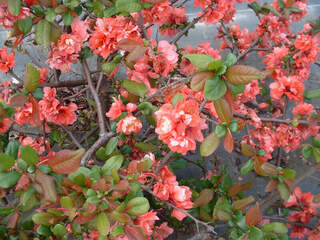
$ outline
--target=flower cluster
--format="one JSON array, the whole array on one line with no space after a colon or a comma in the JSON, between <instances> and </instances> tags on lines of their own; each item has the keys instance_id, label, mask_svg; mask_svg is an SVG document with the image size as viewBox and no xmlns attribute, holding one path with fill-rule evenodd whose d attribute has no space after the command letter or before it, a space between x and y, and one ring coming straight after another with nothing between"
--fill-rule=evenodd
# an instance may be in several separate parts
<instances>
[{"instance_id":1,"label":"flower cluster","mask_svg":"<svg viewBox=\"0 0 320 240\"><path fill-rule=\"evenodd\" d=\"M81 21L77 17L73 22L71 26L72 30L72 34L62 34L57 44L58 45L52 44L52 48L49 54L49 58L46 63L50 65L51 68L55 68L60 70L63 72L69 72L72 64L76 64L79 54L78 54L81 50L83 46L83 42L88 39L88 35L87 31L88 27L86 23Z\"/></svg>"},{"instance_id":2,"label":"flower cluster","mask_svg":"<svg viewBox=\"0 0 320 240\"><path fill-rule=\"evenodd\" d=\"M0 24L3 28L8 29L12 28L13 27L16 20L22 20L26 18L26 16L29 16L30 14L30 9L25 7L21 7L20 14L17 16L13 16L9 10L7 4L8 3L1 3L0 6Z\"/></svg>"},{"instance_id":3,"label":"flower cluster","mask_svg":"<svg viewBox=\"0 0 320 240\"><path fill-rule=\"evenodd\" d=\"M200 117L199 112L199 104L194 100L190 99L185 101L180 101L174 106L169 103L162 105L160 109L156 112L157 126L155 130L161 140L168 145L168 146L172 151L184 154L191 150L196 150L196 141L202 142L203 136L201 130L206 129L207 127L205 120Z\"/></svg>"},{"instance_id":4,"label":"flower cluster","mask_svg":"<svg viewBox=\"0 0 320 240\"><path fill-rule=\"evenodd\" d=\"M286 202L284 202L284 206L288 208L291 207L297 207L299 210L295 213L290 215L288 218L289 221L294 222L300 223L308 225L310 221L314 216L318 216L317 208L320 206L320 204L316 203L313 202L314 197L310 192L306 193L302 193L301 189L298 187L296 187L293 192L292 194ZM295 238L301 239L305 237L310 234L310 230L302 226L300 226L294 225L290 237ZM315 235L314 232L313 235Z\"/></svg>"},{"instance_id":5,"label":"flower cluster","mask_svg":"<svg viewBox=\"0 0 320 240\"><path fill-rule=\"evenodd\" d=\"M139 28L132 23L130 19L123 16L118 16L117 17L101 18L97 19L96 24L95 30L93 31L89 40L89 44L92 48L93 52L100 55L104 58L106 58L112 53L116 50L118 50L118 42L123 39L131 39L136 41L141 42Z\"/></svg>"},{"instance_id":6,"label":"flower cluster","mask_svg":"<svg viewBox=\"0 0 320 240\"><path fill-rule=\"evenodd\" d=\"M0 51L0 69L3 73L7 73L13 66L14 68L15 62L15 56L14 52L10 53L7 52L9 51L5 48L1 48Z\"/></svg>"},{"instance_id":7,"label":"flower cluster","mask_svg":"<svg viewBox=\"0 0 320 240\"><path fill-rule=\"evenodd\" d=\"M186 22L187 22L186 11L185 7L175 8L177 7L172 6L171 2L168 0L166 0L156 4L150 9L144 9L142 12L144 23L153 24L155 24L159 26L159 32L163 35L167 37L168 36L173 36L177 34L178 32L177 26ZM138 18L138 15L135 17Z\"/></svg>"},{"instance_id":8,"label":"flower cluster","mask_svg":"<svg viewBox=\"0 0 320 240\"><path fill-rule=\"evenodd\" d=\"M153 194L162 200L168 201L170 200L176 206L182 209L191 209L193 204L190 199L192 194L189 188L185 186L180 186L176 180L176 176L171 173L167 166L165 166L160 170L157 183L154 185ZM186 217L185 213L182 212L174 208L172 215L173 216L180 220L180 221Z\"/></svg>"},{"instance_id":9,"label":"flower cluster","mask_svg":"<svg viewBox=\"0 0 320 240\"><path fill-rule=\"evenodd\" d=\"M122 113L126 111L128 115L121 119L117 124L117 132L122 132L127 135L128 135L132 133L139 133L142 127L142 124L140 120L131 114L137 110L137 106L133 103L129 103L125 106L124 106L122 101L118 95L118 99L114 98L113 97L114 102L109 110L106 114L107 118L108 117L112 120L114 120L120 117Z\"/></svg>"},{"instance_id":10,"label":"flower cluster","mask_svg":"<svg viewBox=\"0 0 320 240\"><path fill-rule=\"evenodd\" d=\"M77 119L76 111L77 109L77 105L73 103L69 103L67 106L60 103L60 102L56 97L56 89L54 88L45 87L44 90L44 94L43 98L40 102L39 100L40 119L49 122L57 124L66 125L70 125L74 123Z\"/></svg>"}]
</instances>

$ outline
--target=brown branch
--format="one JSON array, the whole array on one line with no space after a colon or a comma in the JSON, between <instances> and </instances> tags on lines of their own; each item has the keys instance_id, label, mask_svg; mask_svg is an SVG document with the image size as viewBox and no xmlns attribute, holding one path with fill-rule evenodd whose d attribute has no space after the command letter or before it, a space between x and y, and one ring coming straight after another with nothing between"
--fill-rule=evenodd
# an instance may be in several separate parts
<instances>
[{"instance_id":1,"label":"brown branch","mask_svg":"<svg viewBox=\"0 0 320 240\"><path fill-rule=\"evenodd\" d=\"M287 223L292 225L299 226L313 230L311 229L314 229L310 226L309 226L306 224L299 222L293 222L289 220L286 218L274 216L263 216L264 219L269 219L281 222Z\"/></svg>"},{"instance_id":2,"label":"brown branch","mask_svg":"<svg viewBox=\"0 0 320 240\"><path fill-rule=\"evenodd\" d=\"M293 122L292 121L283 119L271 118L259 117L261 121L266 122L282 123L285 124L289 125ZM242 114L238 113L234 113L234 116L241 118L245 120L249 120L251 119ZM309 123L308 121L304 120L299 120L298 122L299 124L308 125Z\"/></svg>"},{"instance_id":3,"label":"brown branch","mask_svg":"<svg viewBox=\"0 0 320 240\"><path fill-rule=\"evenodd\" d=\"M102 146L113 136L116 134L112 132L108 132L110 133L105 133L105 134L100 136L98 140L88 149L83 157L82 156L81 162L81 166L85 166L87 162L94 153Z\"/></svg>"},{"instance_id":4,"label":"brown branch","mask_svg":"<svg viewBox=\"0 0 320 240\"><path fill-rule=\"evenodd\" d=\"M183 30L178 33L170 43L172 44L176 44L180 39L184 35L196 24L207 14L206 11L207 9L212 7L212 5L208 6L208 7L204 9L204 11L202 15L193 19L191 23L186 26Z\"/></svg>"},{"instance_id":5,"label":"brown branch","mask_svg":"<svg viewBox=\"0 0 320 240\"><path fill-rule=\"evenodd\" d=\"M139 14L140 22L139 26L142 30L144 35L144 37L148 42L149 40L149 38L145 27L144 24L142 13L142 11L139 11Z\"/></svg>"},{"instance_id":6,"label":"brown branch","mask_svg":"<svg viewBox=\"0 0 320 240\"><path fill-rule=\"evenodd\" d=\"M243 52L238 55L237 60L238 61L246 55L251 51L252 51L253 48L259 43L261 36L257 37L259 38L256 38L249 48L247 49Z\"/></svg>"},{"instance_id":7,"label":"brown branch","mask_svg":"<svg viewBox=\"0 0 320 240\"><path fill-rule=\"evenodd\" d=\"M59 125L59 127L60 127L67 133L74 143L78 148L82 148L82 146L79 142L75 137L71 131L66 127L63 125Z\"/></svg>"},{"instance_id":8,"label":"brown branch","mask_svg":"<svg viewBox=\"0 0 320 240\"><path fill-rule=\"evenodd\" d=\"M158 174L161 169L168 161L174 153L175 152L169 151L171 152L168 152L160 162L160 163L155 172L155 174Z\"/></svg>"},{"instance_id":9,"label":"brown branch","mask_svg":"<svg viewBox=\"0 0 320 240\"><path fill-rule=\"evenodd\" d=\"M85 59L82 63L82 65L86 79L87 79L90 90L96 104L97 108L98 121L100 130L100 136L102 136L106 134L105 121L102 105L98 95L93 84L92 78L91 77L89 68L87 63Z\"/></svg>"}]
</instances>

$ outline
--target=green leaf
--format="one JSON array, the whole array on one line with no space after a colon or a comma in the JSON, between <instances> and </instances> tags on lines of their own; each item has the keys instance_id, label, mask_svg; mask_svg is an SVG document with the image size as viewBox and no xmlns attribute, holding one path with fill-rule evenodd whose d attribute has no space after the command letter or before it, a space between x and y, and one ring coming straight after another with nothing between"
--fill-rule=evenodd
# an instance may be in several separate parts
<instances>
[{"instance_id":1,"label":"green leaf","mask_svg":"<svg viewBox=\"0 0 320 240\"><path fill-rule=\"evenodd\" d=\"M249 172L253 170L254 166L254 162L252 158L250 159L242 166L241 170L241 174L244 175L248 174Z\"/></svg>"},{"instance_id":2,"label":"green leaf","mask_svg":"<svg viewBox=\"0 0 320 240\"><path fill-rule=\"evenodd\" d=\"M148 90L146 86L143 84L138 83L134 81L128 80L124 80L123 85L126 90L131 93L138 96L143 97L144 97Z\"/></svg>"},{"instance_id":3,"label":"green leaf","mask_svg":"<svg viewBox=\"0 0 320 240\"><path fill-rule=\"evenodd\" d=\"M313 147L311 145L307 145L302 149L302 153L305 158L310 158L312 155L313 151Z\"/></svg>"},{"instance_id":4,"label":"green leaf","mask_svg":"<svg viewBox=\"0 0 320 240\"><path fill-rule=\"evenodd\" d=\"M215 77L208 79L205 85L204 90L204 94L206 99L213 101L217 100L222 97L224 96L227 91L227 88L225 82L221 80L218 76L215 76Z\"/></svg>"},{"instance_id":5,"label":"green leaf","mask_svg":"<svg viewBox=\"0 0 320 240\"><path fill-rule=\"evenodd\" d=\"M5 152L6 154L11 156L15 159L17 159L18 154L19 146L20 145L18 141L10 141L7 146Z\"/></svg>"},{"instance_id":6,"label":"green leaf","mask_svg":"<svg viewBox=\"0 0 320 240\"><path fill-rule=\"evenodd\" d=\"M301 11L301 9L300 8L296 6L293 6L289 8L290 11L296 13L300 13Z\"/></svg>"},{"instance_id":7,"label":"green leaf","mask_svg":"<svg viewBox=\"0 0 320 240\"><path fill-rule=\"evenodd\" d=\"M219 60L215 60L209 63L208 66L208 70L213 71L213 70L217 70L218 69L222 66L223 62L220 58Z\"/></svg>"},{"instance_id":8,"label":"green leaf","mask_svg":"<svg viewBox=\"0 0 320 240\"><path fill-rule=\"evenodd\" d=\"M290 191L286 183L282 182L279 182L277 186L277 188L281 198L286 201L288 200L290 195Z\"/></svg>"},{"instance_id":9,"label":"green leaf","mask_svg":"<svg viewBox=\"0 0 320 240\"><path fill-rule=\"evenodd\" d=\"M116 137L112 137L108 142L105 148L105 153L106 155L110 155L116 148L118 144L118 138Z\"/></svg>"},{"instance_id":10,"label":"green leaf","mask_svg":"<svg viewBox=\"0 0 320 240\"><path fill-rule=\"evenodd\" d=\"M34 165L39 162L38 161L39 159L37 151L29 146L20 146L20 155L23 160L28 164L30 165Z\"/></svg>"},{"instance_id":11,"label":"green leaf","mask_svg":"<svg viewBox=\"0 0 320 240\"><path fill-rule=\"evenodd\" d=\"M236 64L237 60L237 58L234 54L230 53L226 56L226 57L223 62L223 64L227 66L227 67L231 67L232 65Z\"/></svg>"},{"instance_id":12,"label":"green leaf","mask_svg":"<svg viewBox=\"0 0 320 240\"><path fill-rule=\"evenodd\" d=\"M313 148L313 154L316 162L319 163L320 161L320 148Z\"/></svg>"},{"instance_id":13,"label":"green leaf","mask_svg":"<svg viewBox=\"0 0 320 240\"><path fill-rule=\"evenodd\" d=\"M56 17L56 13L54 9L53 8L49 8L45 14L45 18L48 22L52 22L54 21Z\"/></svg>"},{"instance_id":14,"label":"green leaf","mask_svg":"<svg viewBox=\"0 0 320 240\"><path fill-rule=\"evenodd\" d=\"M32 26L32 18L30 16L26 16L25 19L19 20L18 21L18 26L20 31L24 34L26 34L30 32L32 28L33 24Z\"/></svg>"},{"instance_id":15,"label":"green leaf","mask_svg":"<svg viewBox=\"0 0 320 240\"><path fill-rule=\"evenodd\" d=\"M288 230L285 224L284 223L276 222L271 222L273 223L265 224L263 225L262 230L265 232L270 233L268 232L273 232L279 234L284 234L288 233Z\"/></svg>"},{"instance_id":16,"label":"green leaf","mask_svg":"<svg viewBox=\"0 0 320 240\"><path fill-rule=\"evenodd\" d=\"M56 236L60 238L64 237L64 236L67 232L66 227L61 224L57 224L53 227L52 232L55 236Z\"/></svg>"},{"instance_id":17,"label":"green leaf","mask_svg":"<svg viewBox=\"0 0 320 240\"><path fill-rule=\"evenodd\" d=\"M60 198L60 203L63 208L70 209L74 208L74 204L72 200L69 196L64 196Z\"/></svg>"},{"instance_id":18,"label":"green leaf","mask_svg":"<svg viewBox=\"0 0 320 240\"><path fill-rule=\"evenodd\" d=\"M313 137L312 140L312 145L315 147L320 147L320 138L316 137Z\"/></svg>"},{"instance_id":19,"label":"green leaf","mask_svg":"<svg viewBox=\"0 0 320 240\"><path fill-rule=\"evenodd\" d=\"M149 115L152 111L153 109L153 105L149 102L141 102L143 103L139 104L138 109L142 111L141 112L145 115Z\"/></svg>"},{"instance_id":20,"label":"green leaf","mask_svg":"<svg viewBox=\"0 0 320 240\"><path fill-rule=\"evenodd\" d=\"M309 99L316 98L320 98L320 88L312 90L311 90L304 92L304 96Z\"/></svg>"},{"instance_id":21,"label":"green leaf","mask_svg":"<svg viewBox=\"0 0 320 240\"><path fill-rule=\"evenodd\" d=\"M37 44L42 45L43 49L45 49L49 47L52 41L53 42L57 42L60 37L61 33L61 29L44 19L40 21L39 21L35 28L35 39L37 43Z\"/></svg>"},{"instance_id":22,"label":"green leaf","mask_svg":"<svg viewBox=\"0 0 320 240\"><path fill-rule=\"evenodd\" d=\"M263 236L264 236L263 232L258 228L254 226L250 226L249 239L250 240L263 240Z\"/></svg>"},{"instance_id":23,"label":"green leaf","mask_svg":"<svg viewBox=\"0 0 320 240\"><path fill-rule=\"evenodd\" d=\"M204 139L200 146L200 152L201 156L205 157L209 156L214 153L219 146L221 141L221 140L217 135L215 132L212 132Z\"/></svg>"},{"instance_id":24,"label":"green leaf","mask_svg":"<svg viewBox=\"0 0 320 240\"><path fill-rule=\"evenodd\" d=\"M224 74L226 72L227 68L227 66L225 65L220 66L217 70L216 73L216 75L218 75L219 76Z\"/></svg>"},{"instance_id":25,"label":"green leaf","mask_svg":"<svg viewBox=\"0 0 320 240\"><path fill-rule=\"evenodd\" d=\"M104 10L104 17L110 17L118 13L119 13L119 12L116 7L112 6L113 7L110 7Z\"/></svg>"},{"instance_id":26,"label":"green leaf","mask_svg":"<svg viewBox=\"0 0 320 240\"><path fill-rule=\"evenodd\" d=\"M7 170L11 168L14 164L15 160L12 156L2 153L0 153L0 172L6 171Z\"/></svg>"},{"instance_id":27,"label":"green leaf","mask_svg":"<svg viewBox=\"0 0 320 240\"><path fill-rule=\"evenodd\" d=\"M133 12L137 12L141 10L142 8L142 6L137 2L139 1L133 0L117 0L115 6L116 7L118 11L123 12L131 13Z\"/></svg>"},{"instance_id":28,"label":"green leaf","mask_svg":"<svg viewBox=\"0 0 320 240\"><path fill-rule=\"evenodd\" d=\"M296 171L291 169L283 169L283 173L282 177L290 180L294 180L294 179L296 175Z\"/></svg>"},{"instance_id":29,"label":"green leaf","mask_svg":"<svg viewBox=\"0 0 320 240\"><path fill-rule=\"evenodd\" d=\"M278 0L277 2L280 8L283 8L281 9L285 8L285 4L283 0Z\"/></svg>"},{"instance_id":30,"label":"green leaf","mask_svg":"<svg viewBox=\"0 0 320 240\"><path fill-rule=\"evenodd\" d=\"M97 155L98 159L104 161L108 159L108 155L106 155L106 149L104 147L100 147L96 152L96 157Z\"/></svg>"},{"instance_id":31,"label":"green leaf","mask_svg":"<svg viewBox=\"0 0 320 240\"><path fill-rule=\"evenodd\" d=\"M148 211L150 207L149 203L147 199L143 197L136 197L132 199L127 203L127 213L133 216L139 216L144 214Z\"/></svg>"},{"instance_id":32,"label":"green leaf","mask_svg":"<svg viewBox=\"0 0 320 240\"><path fill-rule=\"evenodd\" d=\"M183 56L191 61L192 65L200 69L207 69L209 64L215 60L212 56L208 55L200 54L187 54L183 55Z\"/></svg>"},{"instance_id":33,"label":"green leaf","mask_svg":"<svg viewBox=\"0 0 320 240\"><path fill-rule=\"evenodd\" d=\"M26 67L26 72L24 80L24 87L28 92L32 92L36 90L39 84L40 77L40 73L37 68L36 68L31 64L27 64Z\"/></svg>"},{"instance_id":34,"label":"green leaf","mask_svg":"<svg viewBox=\"0 0 320 240\"><path fill-rule=\"evenodd\" d=\"M225 126L220 124L216 126L215 130L215 134L216 134L218 138L222 138L223 137L227 134L227 130Z\"/></svg>"},{"instance_id":35,"label":"green leaf","mask_svg":"<svg viewBox=\"0 0 320 240\"><path fill-rule=\"evenodd\" d=\"M20 15L21 7L21 0L8 0L8 7L9 11L12 15L17 17L18 16Z\"/></svg>"},{"instance_id":36,"label":"green leaf","mask_svg":"<svg viewBox=\"0 0 320 240\"><path fill-rule=\"evenodd\" d=\"M13 213L14 211L14 209L10 207L0 207L0 216L7 216Z\"/></svg>"},{"instance_id":37,"label":"green leaf","mask_svg":"<svg viewBox=\"0 0 320 240\"><path fill-rule=\"evenodd\" d=\"M171 161L169 165L171 165L169 166L175 170L179 170L184 169L188 167L188 164L186 160L182 158L178 158L177 160Z\"/></svg>"},{"instance_id":38,"label":"green leaf","mask_svg":"<svg viewBox=\"0 0 320 240\"><path fill-rule=\"evenodd\" d=\"M104 236L108 235L110 228L110 222L107 216L104 212L102 212L97 216L96 221L96 226L99 233Z\"/></svg>"},{"instance_id":39,"label":"green leaf","mask_svg":"<svg viewBox=\"0 0 320 240\"><path fill-rule=\"evenodd\" d=\"M63 22L65 26L70 26L72 24L74 17L71 13L70 11L69 11L65 13L63 17Z\"/></svg>"},{"instance_id":40,"label":"green leaf","mask_svg":"<svg viewBox=\"0 0 320 240\"><path fill-rule=\"evenodd\" d=\"M114 169L117 171L119 170L123 162L124 158L122 155L117 155L108 159L104 165L103 164L102 170L104 174L111 174L111 170Z\"/></svg>"},{"instance_id":41,"label":"green leaf","mask_svg":"<svg viewBox=\"0 0 320 240\"><path fill-rule=\"evenodd\" d=\"M157 148L154 144L141 142L136 143L134 146L136 146L134 147L146 153L152 152L156 150Z\"/></svg>"},{"instance_id":42,"label":"green leaf","mask_svg":"<svg viewBox=\"0 0 320 240\"><path fill-rule=\"evenodd\" d=\"M181 94L179 93L177 94L173 97L171 101L173 106L177 106L176 105L179 101L183 101L184 100L184 96Z\"/></svg>"},{"instance_id":43,"label":"green leaf","mask_svg":"<svg viewBox=\"0 0 320 240\"><path fill-rule=\"evenodd\" d=\"M13 186L17 183L20 178L21 174L15 171L10 171L12 172L6 172L0 173L0 188L9 188Z\"/></svg>"},{"instance_id":44,"label":"green leaf","mask_svg":"<svg viewBox=\"0 0 320 240\"><path fill-rule=\"evenodd\" d=\"M236 120L232 120L229 124L229 128L231 132L237 132L239 128L238 121Z\"/></svg>"},{"instance_id":45,"label":"green leaf","mask_svg":"<svg viewBox=\"0 0 320 240\"><path fill-rule=\"evenodd\" d=\"M226 82L230 89L233 95L235 95L243 93L244 89L245 91L246 85L237 85L227 82Z\"/></svg>"}]
</instances>

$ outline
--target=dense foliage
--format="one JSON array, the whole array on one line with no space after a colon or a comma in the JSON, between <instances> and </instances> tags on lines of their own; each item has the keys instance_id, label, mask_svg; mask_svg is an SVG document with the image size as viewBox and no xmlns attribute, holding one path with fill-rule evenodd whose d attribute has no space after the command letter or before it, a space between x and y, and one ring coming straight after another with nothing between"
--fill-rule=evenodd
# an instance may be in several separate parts
<instances>
[{"instance_id":1,"label":"dense foliage","mask_svg":"<svg viewBox=\"0 0 320 240\"><path fill-rule=\"evenodd\" d=\"M252 0L194 0L193 5L199 10L198 17L188 20L185 4L189 1L149 0L7 0L0 0L0 25L11 33L0 50L0 69L7 78L0 81L0 239L100 239L123 240L164 239L183 227L182 222L195 223L197 229L217 236L216 229L224 222L227 239L235 240L284 239L295 238L313 240L320 239L319 213L320 196L304 192L296 185L317 171L320 158L319 110L311 100L320 97L320 89L307 89L305 83L309 79L311 64L319 65L320 18L303 25L303 29L292 29L292 23L301 21L307 13L307 0L275 0L271 5ZM211 39L220 41L220 49L213 49L208 41L195 46L181 47L181 41L200 22L218 30L218 34ZM232 23L236 10L236 4L244 2L258 17L258 24L252 33ZM310 165L302 176L296 177L295 169L288 169L289 153L298 149L304 159L299 165ZM243 180L248 173L257 178L267 179L268 183L258 196L245 194L256 182ZM191 166L202 171L201 179L177 179L174 171ZM221 146L231 156L237 154L246 161L236 163L236 174L216 151ZM251 54L257 54L264 66L263 70L240 63ZM22 77L15 69L22 53L30 58ZM31 49L41 49L49 52L46 61L39 61ZM271 211L276 206L278 213Z\"/></svg>"}]
</instances>

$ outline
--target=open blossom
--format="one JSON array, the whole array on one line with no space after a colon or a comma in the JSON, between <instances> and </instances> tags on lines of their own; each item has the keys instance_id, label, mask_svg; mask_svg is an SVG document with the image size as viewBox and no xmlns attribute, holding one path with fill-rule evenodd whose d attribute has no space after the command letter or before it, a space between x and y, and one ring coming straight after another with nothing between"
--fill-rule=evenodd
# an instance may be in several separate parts
<instances>
[{"instance_id":1,"label":"open blossom","mask_svg":"<svg viewBox=\"0 0 320 240\"><path fill-rule=\"evenodd\" d=\"M188 209L192 208L193 204L191 201L192 194L188 186L179 186L178 181L177 183L176 178L170 171L166 165L160 170L157 182L154 186L153 190L153 194L162 200L170 201L176 206L182 209ZM178 218L177 219L181 220L187 216L184 213L178 210L174 209L171 216Z\"/></svg>"},{"instance_id":2,"label":"open blossom","mask_svg":"<svg viewBox=\"0 0 320 240\"><path fill-rule=\"evenodd\" d=\"M116 16L118 17L101 18L97 19L96 23L96 27L89 40L89 44L92 48L93 52L100 55L104 58L106 58L113 52L118 49L118 42L123 39L131 39L136 40L140 42L140 34L138 26L134 25L129 19L123 16Z\"/></svg>"},{"instance_id":3,"label":"open blossom","mask_svg":"<svg viewBox=\"0 0 320 240\"><path fill-rule=\"evenodd\" d=\"M132 133L138 133L142 129L142 125L141 121L137 118L131 115L129 115L119 121L117 124L117 132L122 132L127 135L131 134Z\"/></svg>"},{"instance_id":4,"label":"open blossom","mask_svg":"<svg viewBox=\"0 0 320 240\"><path fill-rule=\"evenodd\" d=\"M29 146L36 150L38 153L40 155L45 152L45 147L43 143L43 139L42 137L36 138L28 137L24 137L26 138L20 139L20 141L22 146ZM49 150L50 149L50 145L49 141L46 140L46 146Z\"/></svg>"},{"instance_id":5,"label":"open blossom","mask_svg":"<svg viewBox=\"0 0 320 240\"><path fill-rule=\"evenodd\" d=\"M66 125L70 125L74 123L76 121L77 117L76 113L77 107L77 105L73 103L69 103L69 105L64 105L60 104L60 101L55 98L56 94L56 89L54 88L45 87L44 90L44 94L43 98L39 103L40 116L41 120L45 119L47 122L51 122L57 124Z\"/></svg>"},{"instance_id":6,"label":"open blossom","mask_svg":"<svg viewBox=\"0 0 320 240\"><path fill-rule=\"evenodd\" d=\"M8 50L5 48L1 48L0 51L0 70L4 73L8 72L10 69L10 68L14 67L15 63L15 56L13 52L12 53L8 53Z\"/></svg>"},{"instance_id":7,"label":"open blossom","mask_svg":"<svg viewBox=\"0 0 320 240\"><path fill-rule=\"evenodd\" d=\"M167 144L172 151L184 154L191 150L196 150L196 141L203 141L203 136L201 131L207 127L204 119L200 118L199 111L199 105L196 101L191 99L186 101L179 101L175 107L169 103L162 105L160 109L156 112L157 126L155 130L159 137L163 142Z\"/></svg>"},{"instance_id":8,"label":"open blossom","mask_svg":"<svg viewBox=\"0 0 320 240\"><path fill-rule=\"evenodd\" d=\"M305 87L303 83L302 83L294 76L290 76L288 77L284 76L279 79L279 81L272 82L270 85L271 92L270 93L271 97L275 100L279 100L281 99L283 95L285 95L291 100L298 101L303 99L303 92Z\"/></svg>"},{"instance_id":9,"label":"open blossom","mask_svg":"<svg viewBox=\"0 0 320 240\"><path fill-rule=\"evenodd\" d=\"M20 125L29 124L34 126L36 125L32 117L32 105L31 103L27 103L20 109L16 111L15 116L15 121Z\"/></svg>"},{"instance_id":10,"label":"open blossom","mask_svg":"<svg viewBox=\"0 0 320 240\"><path fill-rule=\"evenodd\" d=\"M0 123L0 133L4 133L5 132L9 129L10 125L10 119L6 118L5 118L1 120Z\"/></svg>"},{"instance_id":11,"label":"open blossom","mask_svg":"<svg viewBox=\"0 0 320 240\"><path fill-rule=\"evenodd\" d=\"M175 46L168 43L167 41L163 40L164 41L160 41L158 45L158 52L161 53L165 60L165 66L168 66L163 69L164 73L162 73L162 76L166 77L176 66L178 61L178 57L177 50Z\"/></svg>"},{"instance_id":12,"label":"open blossom","mask_svg":"<svg viewBox=\"0 0 320 240\"><path fill-rule=\"evenodd\" d=\"M113 98L114 102L112 103L111 107L107 113L106 112L106 116L110 118L112 120L114 120L121 116L122 110L123 112L125 108L123 104L121 98L120 100L120 95L117 100L114 96Z\"/></svg>"},{"instance_id":13,"label":"open blossom","mask_svg":"<svg viewBox=\"0 0 320 240\"><path fill-rule=\"evenodd\" d=\"M20 20L25 19L25 17L30 15L30 9L26 7L21 7L20 12L21 13L17 16L13 16L10 12L7 7L7 4L3 3L5 4L0 4L0 23L2 27L8 29L8 28L12 28L14 25L15 20Z\"/></svg>"},{"instance_id":14,"label":"open blossom","mask_svg":"<svg viewBox=\"0 0 320 240\"><path fill-rule=\"evenodd\" d=\"M71 26L72 30L72 34L77 37L77 38L79 42L83 42L87 40L89 37L89 35L87 31L88 30L88 26L86 22L79 20L79 18L75 18L73 21Z\"/></svg>"},{"instance_id":15,"label":"open blossom","mask_svg":"<svg viewBox=\"0 0 320 240\"><path fill-rule=\"evenodd\" d=\"M293 108L292 112L294 117L298 117L296 116L299 115L309 117L311 113L315 112L314 111L314 109L313 105L306 103L302 102L300 103Z\"/></svg>"},{"instance_id":16,"label":"open blossom","mask_svg":"<svg viewBox=\"0 0 320 240\"><path fill-rule=\"evenodd\" d=\"M136 225L140 225L147 237L151 236L153 234L153 230L154 226L156 220L159 220L158 216L157 218L157 213L152 210L142 215L137 217L134 222Z\"/></svg>"}]
</instances>

